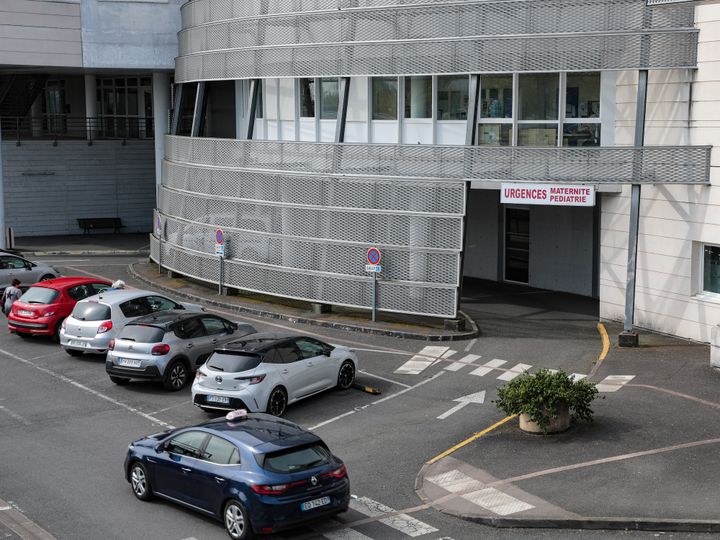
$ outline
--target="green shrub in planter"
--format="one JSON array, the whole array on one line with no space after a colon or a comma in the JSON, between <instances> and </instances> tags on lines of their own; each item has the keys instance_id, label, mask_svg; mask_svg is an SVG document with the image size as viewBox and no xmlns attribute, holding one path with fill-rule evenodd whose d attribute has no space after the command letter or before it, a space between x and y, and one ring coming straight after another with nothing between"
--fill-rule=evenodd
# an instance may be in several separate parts
<instances>
[{"instance_id":1,"label":"green shrub in planter","mask_svg":"<svg viewBox=\"0 0 720 540\"><path fill-rule=\"evenodd\" d=\"M562 371L553 374L548 370L543 369L533 375L526 373L498 389L498 399L493 402L508 415L527 414L545 433L552 420L557 419L559 410L564 406L568 407L572 416L572 420L587 421L592 421L593 411L589 406L599 392L594 384L585 380L575 381Z\"/></svg>"}]
</instances>

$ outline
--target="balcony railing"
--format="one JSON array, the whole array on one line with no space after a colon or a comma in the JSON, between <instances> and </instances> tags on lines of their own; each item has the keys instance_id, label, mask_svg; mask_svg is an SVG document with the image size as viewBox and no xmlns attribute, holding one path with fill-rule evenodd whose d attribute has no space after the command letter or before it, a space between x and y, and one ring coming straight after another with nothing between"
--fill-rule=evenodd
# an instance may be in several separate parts
<instances>
[{"instance_id":1,"label":"balcony railing","mask_svg":"<svg viewBox=\"0 0 720 540\"><path fill-rule=\"evenodd\" d=\"M107 139L150 139L154 138L153 118L142 118L130 116L73 117L65 115L44 115L40 117L20 117L4 116L0 117L0 128L3 141L11 140L18 141L43 139L47 140L70 139L96 140Z\"/></svg>"}]
</instances>

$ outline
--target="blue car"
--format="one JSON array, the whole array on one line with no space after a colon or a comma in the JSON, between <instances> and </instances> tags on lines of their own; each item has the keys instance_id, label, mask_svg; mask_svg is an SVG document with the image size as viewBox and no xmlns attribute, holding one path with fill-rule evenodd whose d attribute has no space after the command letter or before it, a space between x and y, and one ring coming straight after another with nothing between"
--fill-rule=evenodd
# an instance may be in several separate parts
<instances>
[{"instance_id":1,"label":"blue car","mask_svg":"<svg viewBox=\"0 0 720 540\"><path fill-rule=\"evenodd\" d=\"M349 505L350 489L346 467L318 436L291 422L270 415L241 411L229 412L226 417L192 426L167 431L140 439L129 445L124 465L125 476L137 498L144 501L156 495L223 521L227 533L235 540L246 540L256 533L267 534L293 527L308 521L346 511Z\"/></svg>"}]
</instances>

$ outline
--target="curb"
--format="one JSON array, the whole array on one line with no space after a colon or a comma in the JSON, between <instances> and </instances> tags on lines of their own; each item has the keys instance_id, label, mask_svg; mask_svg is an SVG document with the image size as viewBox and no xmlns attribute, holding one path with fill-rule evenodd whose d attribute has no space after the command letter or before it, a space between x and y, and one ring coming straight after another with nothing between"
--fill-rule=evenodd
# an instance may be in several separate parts
<instances>
[{"instance_id":1,"label":"curb","mask_svg":"<svg viewBox=\"0 0 720 540\"><path fill-rule=\"evenodd\" d=\"M425 504L442 513L470 522L498 528L519 528L609 530L626 530L668 532L720 533L720 520L687 520L655 518L627 517L582 517L574 519L570 518L529 518L489 517L476 514L466 514L450 510L440 505L435 505L434 501L425 496L422 486L426 470L430 465L425 463L415 478L415 491L418 496Z\"/></svg>"},{"instance_id":2,"label":"curb","mask_svg":"<svg viewBox=\"0 0 720 540\"><path fill-rule=\"evenodd\" d=\"M149 249L141 249L139 250L79 250L57 251L33 251L13 250L22 256L27 257L52 256L89 256L94 255L117 256L149 256Z\"/></svg>"},{"instance_id":3,"label":"curb","mask_svg":"<svg viewBox=\"0 0 720 540\"><path fill-rule=\"evenodd\" d=\"M240 305L226 303L221 301L168 288L158 284L154 281L138 273L134 268L135 264L128 264L128 272L136 279L173 295L180 296L192 301L202 301L212 306L269 319L282 320L289 322L357 332L374 335L378 335L396 338L420 340L435 342L464 340L476 338L481 334L474 321L464 313L459 312L470 327L469 331L463 333L448 335L431 335L379 328L374 328L344 323L338 323L288 315L280 312L267 311Z\"/></svg>"}]
</instances>

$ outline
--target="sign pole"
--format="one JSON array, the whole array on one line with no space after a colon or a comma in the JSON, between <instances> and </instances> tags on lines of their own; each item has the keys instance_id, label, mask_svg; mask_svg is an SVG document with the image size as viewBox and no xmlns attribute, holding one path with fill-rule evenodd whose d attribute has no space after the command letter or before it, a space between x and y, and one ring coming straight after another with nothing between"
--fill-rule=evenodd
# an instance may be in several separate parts
<instances>
[{"instance_id":1,"label":"sign pole","mask_svg":"<svg viewBox=\"0 0 720 540\"><path fill-rule=\"evenodd\" d=\"M373 272L373 276L372 299L372 322L376 322L376 310L377 288L377 272Z\"/></svg>"},{"instance_id":2,"label":"sign pole","mask_svg":"<svg viewBox=\"0 0 720 540\"><path fill-rule=\"evenodd\" d=\"M372 246L367 252L367 261L368 263L365 268L366 272L373 272L371 309L371 318L372 322L376 322L377 300L377 275L381 272L382 268L380 264L382 256L378 248Z\"/></svg>"},{"instance_id":3,"label":"sign pole","mask_svg":"<svg viewBox=\"0 0 720 540\"><path fill-rule=\"evenodd\" d=\"M218 295L222 295L223 291L224 271L224 259L223 255L219 255L219 272Z\"/></svg>"}]
</instances>

